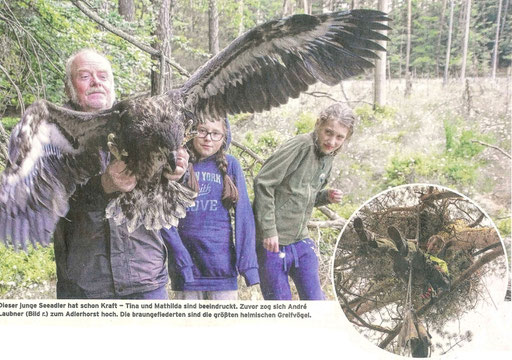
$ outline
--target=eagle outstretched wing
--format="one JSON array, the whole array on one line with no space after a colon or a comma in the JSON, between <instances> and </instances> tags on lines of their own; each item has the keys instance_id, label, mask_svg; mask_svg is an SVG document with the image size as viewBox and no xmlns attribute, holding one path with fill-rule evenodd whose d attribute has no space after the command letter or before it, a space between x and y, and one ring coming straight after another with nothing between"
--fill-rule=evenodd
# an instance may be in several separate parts
<instances>
[{"instance_id":1,"label":"eagle outstretched wing","mask_svg":"<svg viewBox=\"0 0 512 360\"><path fill-rule=\"evenodd\" d=\"M309 15L296 15L260 25L238 38L194 73L181 87L156 97L119 103L110 110L94 113L76 112L59 107L41 100L30 106L11 135L8 164L0 177L0 240L25 248L27 241L47 244L59 218L65 215L68 209L68 200L78 186L99 171L98 148L105 148L107 136L111 133L120 135L119 145L128 169L137 176L137 188L130 193L121 194L109 204L106 215L118 224L126 222L131 230L142 223L147 229L156 229L176 224L177 218L183 217L186 207L192 204L196 194L174 183L160 182L163 164L148 157L161 155L169 161L169 153L176 150L186 128L207 118L214 119L241 112L259 112L286 103L290 97L295 98L317 81L333 85L374 65L367 59L377 58L375 51L384 50L376 41L389 39L377 31L390 29L381 22L390 20L383 13L371 10L353 10L313 16Z\"/></svg>"},{"instance_id":2,"label":"eagle outstretched wing","mask_svg":"<svg viewBox=\"0 0 512 360\"><path fill-rule=\"evenodd\" d=\"M362 9L318 15L295 15L279 20L271 21L254 28L238 38L198 70L192 76L182 87L186 97L186 107L195 113L199 120L207 118L222 118L229 114L244 112L260 112L286 103L290 97L296 98L311 85L318 81L334 86L342 80L358 74L374 65L366 59L378 58L374 51L386 51L376 41L390 39L376 31L390 29L380 22L389 20L383 12Z\"/></svg>"},{"instance_id":3,"label":"eagle outstretched wing","mask_svg":"<svg viewBox=\"0 0 512 360\"><path fill-rule=\"evenodd\" d=\"M117 113L110 111L94 114L77 112L57 106L45 101L38 101L30 106L12 132L9 145L9 156L5 170L0 176L0 239L5 243L12 243L15 249L19 247L26 249L27 242L48 244L58 219L67 214L69 197L74 193L77 184L82 183L99 171L98 150L99 140L106 137L109 120ZM90 150L96 147L96 151Z\"/></svg>"}]
</instances>

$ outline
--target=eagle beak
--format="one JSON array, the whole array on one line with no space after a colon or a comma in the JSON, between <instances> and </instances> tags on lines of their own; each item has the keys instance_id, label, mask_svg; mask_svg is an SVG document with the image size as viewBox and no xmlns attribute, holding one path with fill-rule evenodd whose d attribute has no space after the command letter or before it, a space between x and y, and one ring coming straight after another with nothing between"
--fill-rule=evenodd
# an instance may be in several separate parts
<instances>
[{"instance_id":1,"label":"eagle beak","mask_svg":"<svg viewBox=\"0 0 512 360\"><path fill-rule=\"evenodd\" d=\"M168 159L168 164L170 167L173 173L176 169L177 159L178 154L177 151L172 151L169 156Z\"/></svg>"}]
</instances>

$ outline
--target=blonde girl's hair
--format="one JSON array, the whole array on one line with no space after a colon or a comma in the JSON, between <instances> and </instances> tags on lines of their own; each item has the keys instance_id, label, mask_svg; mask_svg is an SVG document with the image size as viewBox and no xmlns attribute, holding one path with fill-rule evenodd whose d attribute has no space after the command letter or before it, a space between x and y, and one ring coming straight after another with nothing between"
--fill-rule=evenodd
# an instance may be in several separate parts
<instances>
[{"instance_id":1,"label":"blonde girl's hair","mask_svg":"<svg viewBox=\"0 0 512 360\"><path fill-rule=\"evenodd\" d=\"M356 119L356 116L352 110L347 106L340 103L336 103L331 105L322 111L319 116L315 125L315 131L323 125L329 121L336 121L349 129L347 136L347 141L352 136Z\"/></svg>"}]
</instances>

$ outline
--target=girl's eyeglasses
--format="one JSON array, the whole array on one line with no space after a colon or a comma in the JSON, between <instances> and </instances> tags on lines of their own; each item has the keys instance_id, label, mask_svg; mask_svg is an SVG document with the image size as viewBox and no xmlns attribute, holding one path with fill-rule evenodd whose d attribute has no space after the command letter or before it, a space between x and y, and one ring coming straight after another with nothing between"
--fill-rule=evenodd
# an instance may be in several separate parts
<instances>
[{"instance_id":1,"label":"girl's eyeglasses","mask_svg":"<svg viewBox=\"0 0 512 360\"><path fill-rule=\"evenodd\" d=\"M207 130L203 129L198 129L197 132L196 137L201 138L206 138L209 134L212 141L220 141L224 136L224 134L219 132L213 131L215 132L208 132Z\"/></svg>"}]
</instances>

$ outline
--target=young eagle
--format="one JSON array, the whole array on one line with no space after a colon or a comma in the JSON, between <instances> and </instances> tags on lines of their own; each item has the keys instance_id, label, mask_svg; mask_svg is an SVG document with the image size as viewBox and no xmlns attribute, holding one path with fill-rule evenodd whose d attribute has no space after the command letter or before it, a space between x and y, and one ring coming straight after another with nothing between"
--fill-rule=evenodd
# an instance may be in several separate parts
<instances>
[{"instance_id":1,"label":"young eagle","mask_svg":"<svg viewBox=\"0 0 512 360\"><path fill-rule=\"evenodd\" d=\"M122 101L109 110L93 113L81 113L59 107L43 100L35 103L29 107L11 135L8 162L5 170L0 176L0 237L3 241L25 249L27 242L48 244L58 219L66 215L70 198L78 186L100 172L99 149L107 149L125 161L128 168L137 178L137 186L133 191L119 195L110 202L105 214L119 224L127 222L130 231L142 224L148 229L158 229L176 224L185 214L185 209L193 204L194 193L178 183L168 180L162 175L164 170L174 168L174 153L198 122L225 117L229 114L260 112L286 103L290 97L295 99L311 85L319 81L329 85L334 85L373 66L369 59L377 58L375 51L385 50L375 42L389 40L377 31L390 29L381 22L390 20L383 13L371 10L354 10L320 15L296 15L262 24L240 36L195 72L181 87L151 98Z\"/></svg>"}]
</instances>

